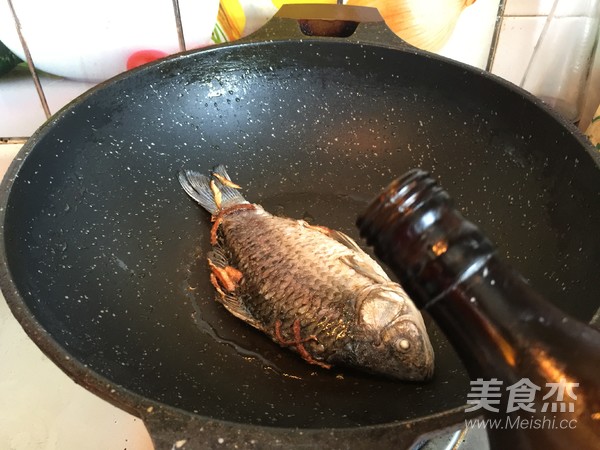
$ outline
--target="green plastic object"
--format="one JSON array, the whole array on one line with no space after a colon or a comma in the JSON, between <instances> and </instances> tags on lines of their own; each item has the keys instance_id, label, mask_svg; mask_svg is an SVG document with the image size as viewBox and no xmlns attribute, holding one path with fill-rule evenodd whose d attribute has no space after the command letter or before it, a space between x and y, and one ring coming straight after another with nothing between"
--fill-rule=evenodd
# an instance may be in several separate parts
<instances>
[{"instance_id":1,"label":"green plastic object","mask_svg":"<svg viewBox=\"0 0 600 450\"><path fill-rule=\"evenodd\" d=\"M0 41L0 76L1 76L9 72L22 61L20 58L13 53Z\"/></svg>"}]
</instances>

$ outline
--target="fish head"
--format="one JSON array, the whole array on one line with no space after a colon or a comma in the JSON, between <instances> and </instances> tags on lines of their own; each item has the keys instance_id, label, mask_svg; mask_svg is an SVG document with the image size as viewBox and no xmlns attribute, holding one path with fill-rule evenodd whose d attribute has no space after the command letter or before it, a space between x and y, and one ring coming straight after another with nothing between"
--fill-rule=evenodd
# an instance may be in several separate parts
<instances>
[{"instance_id":1,"label":"fish head","mask_svg":"<svg viewBox=\"0 0 600 450\"><path fill-rule=\"evenodd\" d=\"M388 287L378 287L368 294L361 302L358 312L358 323L361 337L355 341L353 358L358 365L376 373L404 380L419 381L431 378L433 374L434 364L434 353L421 314L399 285Z\"/></svg>"}]
</instances>

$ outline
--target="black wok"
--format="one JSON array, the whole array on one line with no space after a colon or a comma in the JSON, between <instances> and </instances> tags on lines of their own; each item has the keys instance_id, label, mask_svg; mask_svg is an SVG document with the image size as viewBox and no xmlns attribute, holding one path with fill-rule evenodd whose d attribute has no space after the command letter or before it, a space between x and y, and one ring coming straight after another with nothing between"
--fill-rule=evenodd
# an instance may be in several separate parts
<instances>
[{"instance_id":1,"label":"black wok","mask_svg":"<svg viewBox=\"0 0 600 450\"><path fill-rule=\"evenodd\" d=\"M437 357L436 378L430 383L400 383L336 367L330 371L310 366L225 312L214 300L203 257L209 247L209 217L188 198L177 184L176 171L183 167L205 171L222 162L248 198L271 211L336 228L357 237L353 223L368 201L396 176L415 166L429 170L450 190L467 217L479 223L505 256L543 293L571 315L588 321L599 306L600 228L600 164L591 147L576 130L527 93L481 71L422 52L397 41L369 10L346 8L306 10L300 14L353 15L363 21L349 38L308 37L301 33L296 20L279 17L247 41L179 55L119 76L82 96L49 120L26 144L2 182L1 286L11 309L33 340L74 380L114 404L144 419L158 446L168 447L185 438L187 448L219 446L221 441L231 447L323 446L336 447L406 446L421 432L463 421L469 383L460 362L433 322L428 323ZM290 7L281 13L293 17L299 10Z\"/></svg>"}]
</instances>

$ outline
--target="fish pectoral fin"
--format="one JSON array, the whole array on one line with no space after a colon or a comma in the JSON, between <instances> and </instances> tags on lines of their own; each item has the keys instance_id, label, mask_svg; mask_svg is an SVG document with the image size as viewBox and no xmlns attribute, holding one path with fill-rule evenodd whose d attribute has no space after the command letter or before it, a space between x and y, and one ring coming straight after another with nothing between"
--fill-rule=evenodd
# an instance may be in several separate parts
<instances>
[{"instance_id":1,"label":"fish pectoral fin","mask_svg":"<svg viewBox=\"0 0 600 450\"><path fill-rule=\"evenodd\" d=\"M352 255L344 255L339 257L339 260L360 274L373 280L374 282L383 284L391 282L390 280L380 267L367 255L367 258L363 258L361 254L354 254Z\"/></svg>"},{"instance_id":2,"label":"fish pectoral fin","mask_svg":"<svg viewBox=\"0 0 600 450\"><path fill-rule=\"evenodd\" d=\"M224 306L230 313L259 330L264 331L264 329L248 310L242 300L238 287L243 278L242 272L228 264L228 258L221 248L217 247L209 253L208 264L211 271L210 280L218 294L216 300Z\"/></svg>"},{"instance_id":3,"label":"fish pectoral fin","mask_svg":"<svg viewBox=\"0 0 600 450\"><path fill-rule=\"evenodd\" d=\"M241 296L233 294L218 295L216 300L224 306L231 314L259 330L264 332L265 330L261 324L248 310L244 304Z\"/></svg>"},{"instance_id":4,"label":"fish pectoral fin","mask_svg":"<svg viewBox=\"0 0 600 450\"><path fill-rule=\"evenodd\" d=\"M208 260L208 264L211 271L211 276L210 278L211 282L217 291L222 295L224 290L229 293L233 292L236 290L239 283L243 277L243 274L238 270L231 266L227 265L223 267L220 267L209 258Z\"/></svg>"}]
</instances>

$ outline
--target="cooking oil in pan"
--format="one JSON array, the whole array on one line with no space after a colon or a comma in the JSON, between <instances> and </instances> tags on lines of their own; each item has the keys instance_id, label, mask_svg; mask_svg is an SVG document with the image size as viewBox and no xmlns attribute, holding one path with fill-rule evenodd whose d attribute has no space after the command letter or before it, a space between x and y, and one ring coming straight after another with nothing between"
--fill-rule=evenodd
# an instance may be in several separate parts
<instances>
[{"instance_id":1,"label":"cooking oil in pan","mask_svg":"<svg viewBox=\"0 0 600 450\"><path fill-rule=\"evenodd\" d=\"M203 310L203 302L214 302L211 295L196 296L194 292L196 289L189 285L188 280L182 285L182 290L189 299L193 307L194 311L192 319L199 330L207 335L218 344L230 346L239 355L243 358L249 360L255 360L262 364L265 369L273 370L280 374L284 374L277 364L258 353L247 348L241 343L239 343L232 339L221 337L217 331L205 317ZM192 263L192 267L197 268L196 263ZM222 314L228 314L225 310Z\"/></svg>"}]
</instances>

